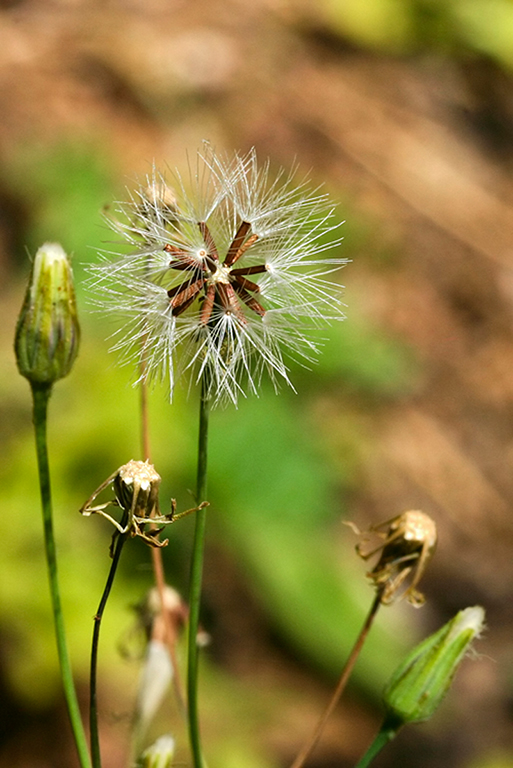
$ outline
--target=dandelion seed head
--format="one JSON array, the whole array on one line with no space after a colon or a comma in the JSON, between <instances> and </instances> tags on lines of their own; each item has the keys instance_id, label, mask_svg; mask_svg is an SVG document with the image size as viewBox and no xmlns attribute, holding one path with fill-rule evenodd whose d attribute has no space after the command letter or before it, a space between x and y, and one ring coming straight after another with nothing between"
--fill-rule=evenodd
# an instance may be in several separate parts
<instances>
[{"instance_id":1,"label":"dandelion seed head","mask_svg":"<svg viewBox=\"0 0 513 768\"><path fill-rule=\"evenodd\" d=\"M248 393L257 393L265 371L277 389L280 380L291 386L287 361L293 359L307 366L319 354L313 331L324 324L344 318L339 284L331 277L347 260L325 255L340 244L333 206L320 190L309 191L307 181L298 179L297 168L272 176L269 162L259 165L254 148L246 154L221 155L205 144L189 163L189 173L185 180L177 170L167 178L155 168L125 202L118 203L108 225L132 247L130 253L116 256L115 249L102 253L100 262L92 266L90 282L96 306L122 320L112 336L112 348L120 353L122 363L137 362L139 379L167 379L171 393L181 376L196 384L206 375L211 397L215 402L234 402Z\"/></svg>"}]
</instances>

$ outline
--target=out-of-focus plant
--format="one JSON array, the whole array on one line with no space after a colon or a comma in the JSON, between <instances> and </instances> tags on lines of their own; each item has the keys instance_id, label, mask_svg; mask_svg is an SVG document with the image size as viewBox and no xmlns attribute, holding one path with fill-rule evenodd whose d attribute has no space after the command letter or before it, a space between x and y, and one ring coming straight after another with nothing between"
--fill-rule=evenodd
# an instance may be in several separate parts
<instances>
[{"instance_id":1,"label":"out-of-focus plant","mask_svg":"<svg viewBox=\"0 0 513 768\"><path fill-rule=\"evenodd\" d=\"M346 0L324 0L315 11L333 30L363 46L389 52L410 54L427 50L463 58L470 55L487 57L510 72L513 67L513 50L511 44L513 32L513 8L509 0L363 0L357 3L351 3Z\"/></svg>"}]
</instances>

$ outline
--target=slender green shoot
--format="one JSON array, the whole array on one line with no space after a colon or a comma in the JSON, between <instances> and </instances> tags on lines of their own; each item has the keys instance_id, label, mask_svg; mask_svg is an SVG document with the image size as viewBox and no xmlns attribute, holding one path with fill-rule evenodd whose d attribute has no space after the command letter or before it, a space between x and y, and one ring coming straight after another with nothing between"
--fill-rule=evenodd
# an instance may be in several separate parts
<instances>
[{"instance_id":1,"label":"slender green shoot","mask_svg":"<svg viewBox=\"0 0 513 768\"><path fill-rule=\"evenodd\" d=\"M378 754L388 743L394 739L403 723L392 716L387 716L374 740L365 754L354 768L367 768Z\"/></svg>"},{"instance_id":2,"label":"slender green shoot","mask_svg":"<svg viewBox=\"0 0 513 768\"><path fill-rule=\"evenodd\" d=\"M197 636L198 632L202 581L206 520L206 508L197 510L195 517L195 527L190 577L189 606L190 612L189 619L187 685L188 701L188 714L189 736L194 768L205 768L205 764L202 754L198 710L198 655ZM209 409L210 401L208 393L209 385L206 374L203 375L200 405L198 459L196 497L197 504L206 497L207 473L207 460Z\"/></svg>"},{"instance_id":3,"label":"slender green shoot","mask_svg":"<svg viewBox=\"0 0 513 768\"><path fill-rule=\"evenodd\" d=\"M90 768L91 764L86 738L82 722L68 654L58 580L58 573L53 523L50 474L47 443L47 423L48 405L52 384L38 384L31 382L33 401L33 417L42 507L45 549L58 654L65 697L81 768Z\"/></svg>"},{"instance_id":4,"label":"slender green shoot","mask_svg":"<svg viewBox=\"0 0 513 768\"><path fill-rule=\"evenodd\" d=\"M122 534L115 534L117 538L111 565L104 590L96 613L94 617L94 625L91 652L90 675L90 705L89 709L90 721L90 739L93 768L101 768L101 755L99 737L97 701L97 667L99 640L102 619L106 604L112 588L123 546L127 537L127 533ZM127 516L126 512L120 525L126 526Z\"/></svg>"}]
</instances>

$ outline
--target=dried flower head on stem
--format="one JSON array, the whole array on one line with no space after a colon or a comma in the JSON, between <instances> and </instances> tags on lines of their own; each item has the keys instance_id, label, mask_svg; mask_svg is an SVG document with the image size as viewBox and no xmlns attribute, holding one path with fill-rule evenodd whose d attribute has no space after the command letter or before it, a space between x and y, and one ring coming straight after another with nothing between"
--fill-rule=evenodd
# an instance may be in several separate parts
<instances>
[{"instance_id":1,"label":"dried flower head on stem","mask_svg":"<svg viewBox=\"0 0 513 768\"><path fill-rule=\"evenodd\" d=\"M161 541L157 537L163 528L155 528L146 532L145 527L148 523L166 525L186 515L208 506L208 502L203 502L198 506L176 515L176 501L171 499L171 512L165 516L160 513L158 496L161 480L153 465L148 461L131 460L113 473L96 489L80 510L81 514L88 516L95 513L101 515L111 522L116 528L111 546L111 556L117 535L127 533L132 537L138 536L153 547L162 547L167 545L168 539ZM93 502L109 485L113 485L115 498L92 507ZM124 513L121 524L104 510L111 506L120 507Z\"/></svg>"},{"instance_id":2,"label":"dried flower head on stem","mask_svg":"<svg viewBox=\"0 0 513 768\"><path fill-rule=\"evenodd\" d=\"M415 589L435 549L437 537L435 522L421 511L408 511L381 524L371 527L369 531L363 533L351 522L346 522L362 539L356 546L357 554L365 560L381 551L381 556L375 566L367 575L374 584L376 591L369 612L343 669L336 687L327 706L312 732L293 762L290 768L303 768L320 739L323 731L345 688L381 605L387 605L405 597L416 607L423 604L425 597ZM365 546L371 539L380 538L380 544L365 551Z\"/></svg>"},{"instance_id":3,"label":"dried flower head on stem","mask_svg":"<svg viewBox=\"0 0 513 768\"><path fill-rule=\"evenodd\" d=\"M404 598L417 608L424 603L424 597L416 588L436 548L437 538L436 524L429 516L419 510L411 510L381 524L371 527L369 531L363 534L363 540L357 545L356 551L365 561L381 551L381 555L376 565L367 575L375 586L380 596L382 604L389 604ZM383 541L377 546L365 552L365 546L373 536L377 536ZM356 527L351 526L360 534ZM400 589L406 585L406 589Z\"/></svg>"},{"instance_id":4,"label":"dried flower head on stem","mask_svg":"<svg viewBox=\"0 0 513 768\"><path fill-rule=\"evenodd\" d=\"M115 334L114 348L120 350L125 361L145 361L144 376L167 378L172 393L178 374L187 373L191 381L199 381L208 372L209 394L215 401L230 400L236 403L240 393L256 392L264 369L276 385L279 378L291 385L285 357L309 363L319 350L311 330L343 316L339 285L327 277L347 261L340 258L326 258L324 254L341 242L332 235L338 225L326 195L308 191L305 181L298 181L296 171L271 178L269 163L259 167L254 149L246 155L220 156L207 143L198 153L187 184L176 171L171 186L157 170L117 209L122 219L108 222L133 247L133 252L112 261L112 254L104 254L102 263L92 267L96 304L125 318L125 324Z\"/></svg>"}]
</instances>

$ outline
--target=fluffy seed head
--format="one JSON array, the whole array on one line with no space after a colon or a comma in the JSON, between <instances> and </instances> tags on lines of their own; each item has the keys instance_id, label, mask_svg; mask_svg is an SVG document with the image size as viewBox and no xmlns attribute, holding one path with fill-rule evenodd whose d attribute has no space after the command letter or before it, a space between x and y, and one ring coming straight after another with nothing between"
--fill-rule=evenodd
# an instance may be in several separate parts
<instances>
[{"instance_id":1,"label":"fluffy seed head","mask_svg":"<svg viewBox=\"0 0 513 768\"><path fill-rule=\"evenodd\" d=\"M169 183L156 169L125 202L118 205L118 217L109 222L131 247L131 253L112 259L112 253L103 253L101 263L92 267L92 284L98 306L124 318L124 324L115 332L113 348L121 352L123 361L138 361L140 377L168 378L171 394L179 374L187 373L191 382L206 377L212 400L237 402L238 395L256 391L265 370L276 385L280 379L291 385L286 359L295 359L307 365L319 352L312 330L334 319L343 319L339 285L328 278L347 260L325 257L325 253L341 242L332 234L337 227L327 195L308 191L304 181L298 181L296 171L272 177L268 162L259 167L254 149L245 155L221 156L205 145L197 154L186 181L176 170Z\"/></svg>"}]
</instances>

